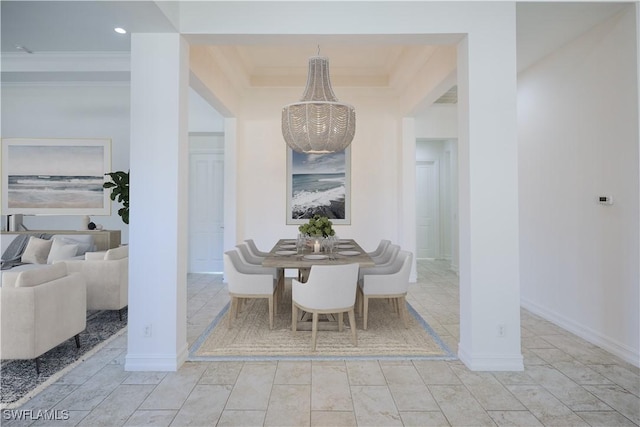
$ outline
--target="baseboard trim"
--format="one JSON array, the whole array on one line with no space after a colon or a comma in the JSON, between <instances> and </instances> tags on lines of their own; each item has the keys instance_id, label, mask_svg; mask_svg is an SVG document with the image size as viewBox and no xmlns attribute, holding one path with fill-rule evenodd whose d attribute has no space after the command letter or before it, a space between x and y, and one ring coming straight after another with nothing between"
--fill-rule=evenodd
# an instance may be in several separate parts
<instances>
[{"instance_id":1,"label":"baseboard trim","mask_svg":"<svg viewBox=\"0 0 640 427\"><path fill-rule=\"evenodd\" d=\"M174 372L178 370L187 359L188 355L188 346L186 343L177 354L127 354L125 360L124 371L151 371Z\"/></svg>"},{"instance_id":2,"label":"baseboard trim","mask_svg":"<svg viewBox=\"0 0 640 427\"><path fill-rule=\"evenodd\" d=\"M640 367L640 353L626 345L608 337L590 328L584 326L558 313L541 306L525 298L521 298L521 307L542 318L553 323L558 326L599 347L632 364L637 367Z\"/></svg>"},{"instance_id":3,"label":"baseboard trim","mask_svg":"<svg viewBox=\"0 0 640 427\"><path fill-rule=\"evenodd\" d=\"M472 371L524 371L524 366L522 354L509 355L497 354L487 354L473 355L468 352L459 344L458 349L458 358Z\"/></svg>"}]
</instances>

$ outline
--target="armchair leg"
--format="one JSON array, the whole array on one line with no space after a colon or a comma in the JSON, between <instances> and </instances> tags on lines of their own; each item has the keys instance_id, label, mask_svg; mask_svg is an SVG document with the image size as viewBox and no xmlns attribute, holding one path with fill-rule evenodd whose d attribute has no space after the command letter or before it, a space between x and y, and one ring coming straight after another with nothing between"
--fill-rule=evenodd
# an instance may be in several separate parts
<instances>
[{"instance_id":1,"label":"armchair leg","mask_svg":"<svg viewBox=\"0 0 640 427\"><path fill-rule=\"evenodd\" d=\"M122 318L122 313L123 309L119 309L118 312L119 317L119 321L120 321L124 320Z\"/></svg>"},{"instance_id":2,"label":"armchair leg","mask_svg":"<svg viewBox=\"0 0 640 427\"><path fill-rule=\"evenodd\" d=\"M268 297L269 313L269 329L271 330L273 329L274 315L274 299L273 295L272 295Z\"/></svg>"},{"instance_id":3,"label":"armchair leg","mask_svg":"<svg viewBox=\"0 0 640 427\"><path fill-rule=\"evenodd\" d=\"M76 334L74 338L75 338L76 347L79 348L80 348L80 339L79 334Z\"/></svg>"},{"instance_id":4,"label":"armchair leg","mask_svg":"<svg viewBox=\"0 0 640 427\"><path fill-rule=\"evenodd\" d=\"M40 373L40 360L37 356L35 359L36 367L36 372L38 376Z\"/></svg>"}]
</instances>

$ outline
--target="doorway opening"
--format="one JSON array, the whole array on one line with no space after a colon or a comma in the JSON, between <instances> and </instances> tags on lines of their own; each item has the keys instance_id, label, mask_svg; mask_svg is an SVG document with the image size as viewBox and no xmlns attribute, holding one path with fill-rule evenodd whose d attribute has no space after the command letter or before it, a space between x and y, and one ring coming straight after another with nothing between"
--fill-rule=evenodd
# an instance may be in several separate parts
<instances>
[{"instance_id":1,"label":"doorway opening","mask_svg":"<svg viewBox=\"0 0 640 427\"><path fill-rule=\"evenodd\" d=\"M215 132L209 133L190 133L189 138L190 149L189 154L189 237L188 245L189 249L188 264L190 273L221 273L223 269L224 229L224 134Z\"/></svg>"},{"instance_id":2,"label":"doorway opening","mask_svg":"<svg viewBox=\"0 0 640 427\"><path fill-rule=\"evenodd\" d=\"M454 271L458 272L458 213L457 190L457 141L453 139L418 139L416 145L416 259L429 259L446 260Z\"/></svg>"}]
</instances>

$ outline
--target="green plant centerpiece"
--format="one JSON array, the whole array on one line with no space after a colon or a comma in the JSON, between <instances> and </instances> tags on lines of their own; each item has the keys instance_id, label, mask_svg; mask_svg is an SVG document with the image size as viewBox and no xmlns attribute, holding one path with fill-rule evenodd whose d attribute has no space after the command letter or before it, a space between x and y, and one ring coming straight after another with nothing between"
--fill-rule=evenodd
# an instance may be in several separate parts
<instances>
[{"instance_id":1,"label":"green plant centerpiece","mask_svg":"<svg viewBox=\"0 0 640 427\"><path fill-rule=\"evenodd\" d=\"M298 229L299 229L300 233L304 234L310 237L327 237L335 235L335 231L332 227L333 223L326 217L315 214L312 218L309 219L308 223L300 225Z\"/></svg>"},{"instance_id":2,"label":"green plant centerpiece","mask_svg":"<svg viewBox=\"0 0 640 427\"><path fill-rule=\"evenodd\" d=\"M115 171L117 172L105 173L111 178L111 182L105 182L102 187L106 189L111 189L110 197L112 201L119 201L123 206L118 211L118 213L125 224L129 224L129 179L130 177L129 172L119 171Z\"/></svg>"}]
</instances>

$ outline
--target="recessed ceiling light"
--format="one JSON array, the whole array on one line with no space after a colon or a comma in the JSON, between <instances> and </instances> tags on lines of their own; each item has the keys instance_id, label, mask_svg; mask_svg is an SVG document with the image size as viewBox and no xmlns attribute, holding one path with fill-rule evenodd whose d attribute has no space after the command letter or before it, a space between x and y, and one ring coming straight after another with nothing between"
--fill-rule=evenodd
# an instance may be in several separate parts
<instances>
[{"instance_id":1,"label":"recessed ceiling light","mask_svg":"<svg viewBox=\"0 0 640 427\"><path fill-rule=\"evenodd\" d=\"M120 34L126 34L127 32L126 30L120 27L116 27L115 29L114 27L114 31Z\"/></svg>"},{"instance_id":2,"label":"recessed ceiling light","mask_svg":"<svg viewBox=\"0 0 640 427\"><path fill-rule=\"evenodd\" d=\"M22 45L15 45L15 48L18 50L22 51L26 53L31 54L34 52L30 50L30 49Z\"/></svg>"}]
</instances>

